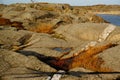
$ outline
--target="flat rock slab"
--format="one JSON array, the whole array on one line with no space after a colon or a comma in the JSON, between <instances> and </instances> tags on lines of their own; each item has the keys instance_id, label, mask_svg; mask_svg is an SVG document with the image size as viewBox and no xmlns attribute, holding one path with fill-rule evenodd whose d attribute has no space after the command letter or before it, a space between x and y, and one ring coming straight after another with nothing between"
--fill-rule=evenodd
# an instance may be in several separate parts
<instances>
[{"instance_id":1,"label":"flat rock slab","mask_svg":"<svg viewBox=\"0 0 120 80\"><path fill-rule=\"evenodd\" d=\"M62 48L64 49L73 47L72 48L70 53L71 54L67 56L69 57L74 53L78 51L82 48L88 43L92 41L96 41L98 39L98 35L109 25L107 24L96 24L88 23L84 24L73 24L65 26L58 27L55 31L55 34L56 36L50 35L52 34L41 33L37 33L24 30L15 31L9 30L0 30L0 65L0 78L3 80L39 80L37 79L43 80L48 79L46 78L53 75L53 72L56 72L56 70L48 65L37 59L36 57L32 56L26 56L18 52L16 52L12 51L12 46L16 45L18 46L26 44L35 40L38 39L38 41L37 41L31 45L20 50L21 51L22 51L25 53L34 52L48 56L52 56L57 57L61 55L62 53L59 51L53 49L56 48ZM62 76L61 80L72 80L70 79L77 80L92 80L94 79L99 80L103 80L114 79L119 78L120 74L120 55L119 57L120 51L120 45L117 46L104 51L97 55L99 56L104 60L104 64L102 66L108 67L113 70L114 70L114 72L102 73L98 73L82 68L83 69L79 68L79 67L70 71L69 72L69 73ZM110 35L107 39L107 40L97 45L103 45L111 41L112 42L116 42L116 40L117 40L119 44L119 40L120 28L117 27ZM58 35L62 35L63 38L57 37L55 37ZM115 36L113 35L117 35L118 36L113 39L111 39ZM6 47L5 48L6 45L11 45Z\"/></svg>"}]
</instances>

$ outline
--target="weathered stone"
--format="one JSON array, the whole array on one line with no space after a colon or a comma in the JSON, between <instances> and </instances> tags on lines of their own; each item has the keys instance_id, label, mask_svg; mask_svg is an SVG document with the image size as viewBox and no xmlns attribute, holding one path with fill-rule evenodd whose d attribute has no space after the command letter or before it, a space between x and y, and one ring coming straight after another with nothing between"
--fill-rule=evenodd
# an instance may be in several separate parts
<instances>
[{"instance_id":1,"label":"weathered stone","mask_svg":"<svg viewBox=\"0 0 120 80\"><path fill-rule=\"evenodd\" d=\"M47 56L52 56L57 57L61 56L63 52L62 51L56 49L69 49L70 53L64 57L62 58L70 57L74 55L74 53L77 53L89 43L92 41L97 41L99 37L104 30L105 28L109 26L109 23L106 24L106 21L105 21L101 18L97 16L92 12L102 7L103 8L99 10L103 10L106 9L111 6L102 5L104 6L83 7L71 6L67 4L64 4L34 3L27 4L21 3L18 4L4 5L0 5L0 16L2 20L1 19L0 24L3 26L0 26L0 79L3 80L44 80L48 78L53 76L53 72L56 72L56 70L48 65L44 63L36 57L32 55L28 55L26 54L36 53L41 54ZM97 55L97 56L101 57L104 62L105 63L101 66L109 68L113 70L113 72L107 73L97 73L78 66L78 68L73 69L69 71L69 74L63 74L62 78L60 79L62 80L66 79L67 80L104 80L119 79L120 65L119 50L120 46L118 44L118 46L108 49L104 51ZM120 28L116 27L109 35L106 40L100 43L96 44L97 45L105 45L105 44L110 42L112 43L116 43L120 44ZM23 25L26 30L16 30L17 28L10 26L16 26L18 21L19 25ZM114 8L114 10L119 9L117 5L115 9L115 7L108 9L108 11ZM19 49L18 46L28 45L26 44L31 44L29 45ZM15 53L15 49L13 52L13 48L18 48L18 49ZM53 33L52 34L48 34L49 30ZM5 18L4 20L2 19Z\"/></svg>"}]
</instances>

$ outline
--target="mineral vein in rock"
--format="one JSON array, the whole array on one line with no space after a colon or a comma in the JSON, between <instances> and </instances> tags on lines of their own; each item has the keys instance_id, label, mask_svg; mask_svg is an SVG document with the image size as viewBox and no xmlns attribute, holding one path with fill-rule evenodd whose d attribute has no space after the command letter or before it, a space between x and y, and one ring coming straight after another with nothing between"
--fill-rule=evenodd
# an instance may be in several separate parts
<instances>
[{"instance_id":1,"label":"mineral vein in rock","mask_svg":"<svg viewBox=\"0 0 120 80\"><path fill-rule=\"evenodd\" d=\"M83 50L87 50L90 46L95 46L99 41L99 43L107 39L107 38L110 34L116 27L115 25L109 24L108 27L106 27L102 33L100 35L98 41L92 41L86 45L86 46L81 49L83 52ZM78 55L79 52L78 52L73 55Z\"/></svg>"},{"instance_id":2,"label":"mineral vein in rock","mask_svg":"<svg viewBox=\"0 0 120 80\"><path fill-rule=\"evenodd\" d=\"M99 37L98 42L102 42L102 41L106 40L106 39L109 35L109 34L117 27L111 24L106 28L105 28L101 35Z\"/></svg>"}]
</instances>

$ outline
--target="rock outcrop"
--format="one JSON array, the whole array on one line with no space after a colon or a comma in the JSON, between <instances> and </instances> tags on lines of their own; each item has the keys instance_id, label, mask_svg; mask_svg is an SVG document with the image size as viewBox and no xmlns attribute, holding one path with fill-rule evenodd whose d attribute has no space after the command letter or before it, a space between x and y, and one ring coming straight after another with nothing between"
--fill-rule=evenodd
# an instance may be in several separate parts
<instances>
[{"instance_id":1,"label":"rock outcrop","mask_svg":"<svg viewBox=\"0 0 120 80\"><path fill-rule=\"evenodd\" d=\"M76 23L84 23L88 22L95 23L106 23L106 21L99 17L93 14L91 14L84 10L82 11L80 11L71 6L67 4L54 4L50 3L52 4L44 3L32 3L28 4L13 4L5 6L4 9L1 10L1 14L0 12L2 18L8 19L12 22L17 22L22 23L23 28L21 29L33 30L31 31L51 33L51 30L52 29L56 29L55 28L60 26L61 25ZM47 29L50 29L50 30L46 31L43 31L39 30L37 30L43 28L38 25L40 25L44 26L43 24L49 23L47 24L49 25ZM14 25L17 24L15 23L14 23ZM20 29L20 24L19 27ZM18 27L18 26L14 26L17 27Z\"/></svg>"},{"instance_id":2,"label":"rock outcrop","mask_svg":"<svg viewBox=\"0 0 120 80\"><path fill-rule=\"evenodd\" d=\"M107 32L106 34L108 37L104 40L100 42L98 41L99 37L108 26L111 25L101 18L91 13L83 8L81 11L81 9L77 9L67 4L60 4L36 3L24 4L20 3L22 4L0 5L0 62L0 80L50 80L50 79L56 72L58 70L62 67L68 67L74 63L75 61L75 67L67 69L69 71L66 73L59 73L63 75L62 76L60 80L96 80L119 80L120 78L120 55L119 57L120 51L120 28L116 26L115 27L109 34ZM91 41L96 42L98 42L94 46L86 48L86 50L83 50ZM106 69L102 70L101 67ZM58 69L57 65L60 65ZM75 54L77 53L82 53L80 54ZM110 45L115 45L116 46L112 46ZM106 45L108 45L107 47L106 49Z\"/></svg>"},{"instance_id":3,"label":"rock outcrop","mask_svg":"<svg viewBox=\"0 0 120 80\"><path fill-rule=\"evenodd\" d=\"M20 77L21 80L24 79L30 79L31 75L32 76L31 80L33 79L37 80L38 79L47 79L50 75L51 77L52 73L56 71L53 67L51 67L38 59L34 56L25 56L28 54L34 53L38 53L46 56L57 57L61 56L63 54L57 49L61 48L65 49L73 48L69 50L72 51L65 57L69 57L71 56L75 53L79 51L83 47L91 41L94 41L98 39L98 37L101 33L109 24L104 24L82 23L80 24L73 24L65 26L60 26L60 27L56 29L54 34L39 33L23 30L16 31L8 30L0 30L0 58L1 56L0 65L1 63L0 70L0 75L2 80L9 80L16 79L16 80ZM119 72L120 68L119 61L120 60L119 55L119 45L117 46L104 51L97 55L97 56L101 57L104 62L105 63L101 65L104 67L108 67L114 71L116 72L104 73L96 73L96 74L90 70L89 72L87 69L83 69L80 67L73 69L68 72L70 73L63 76L67 76L60 79L70 79L72 76L72 79L76 80L79 78L84 80L89 78L94 79L114 79L119 77L120 76L118 72ZM103 45L112 41L113 43L117 41L115 40L112 40L112 36L117 35L120 33L120 29L118 26L110 35L107 40L107 41L100 43L96 44L99 45ZM11 49L15 48L15 46L19 46L27 44L28 43L33 43L33 44L21 49L17 52L15 52ZM95 74L96 75L91 75L91 73ZM119 41L116 42L119 44L119 42ZM114 54L112 53L116 53L116 55ZM83 73L80 72L82 71Z\"/></svg>"}]
</instances>

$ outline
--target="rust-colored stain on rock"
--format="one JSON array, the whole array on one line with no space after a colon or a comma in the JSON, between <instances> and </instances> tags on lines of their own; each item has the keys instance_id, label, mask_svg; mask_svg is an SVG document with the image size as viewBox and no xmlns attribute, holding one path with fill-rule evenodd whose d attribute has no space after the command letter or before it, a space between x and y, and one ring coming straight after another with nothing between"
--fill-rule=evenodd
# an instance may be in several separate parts
<instances>
[{"instance_id":1,"label":"rust-colored stain on rock","mask_svg":"<svg viewBox=\"0 0 120 80\"><path fill-rule=\"evenodd\" d=\"M51 33L53 29L53 28L52 24L46 23L43 23L39 24L35 27L30 29L30 31L36 32L39 33Z\"/></svg>"},{"instance_id":2,"label":"rust-colored stain on rock","mask_svg":"<svg viewBox=\"0 0 120 80\"><path fill-rule=\"evenodd\" d=\"M7 19L0 17L0 26L5 25L10 25L11 23L12 22L8 19Z\"/></svg>"}]
</instances>

